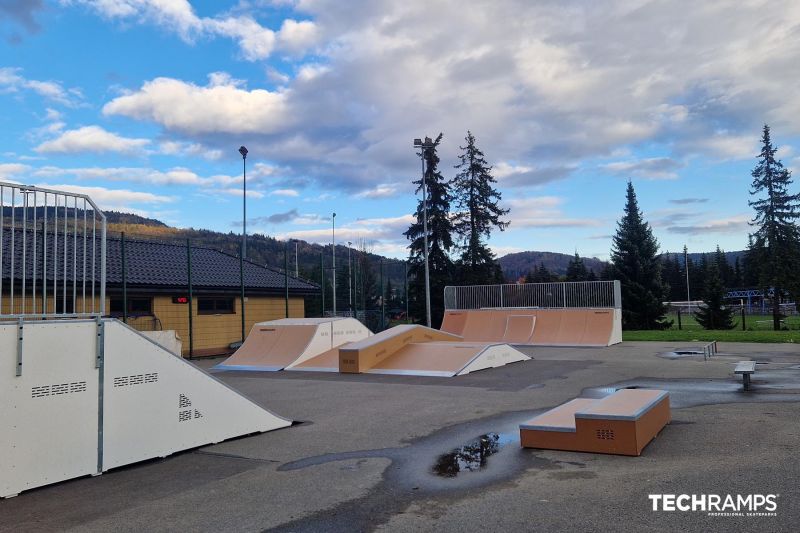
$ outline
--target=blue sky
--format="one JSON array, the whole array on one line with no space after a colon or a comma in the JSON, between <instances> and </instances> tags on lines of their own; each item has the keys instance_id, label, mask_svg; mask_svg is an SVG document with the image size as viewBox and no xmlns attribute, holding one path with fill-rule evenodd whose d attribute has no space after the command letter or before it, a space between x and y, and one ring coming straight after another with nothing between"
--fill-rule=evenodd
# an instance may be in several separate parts
<instances>
[{"instance_id":1,"label":"blue sky","mask_svg":"<svg viewBox=\"0 0 800 533\"><path fill-rule=\"evenodd\" d=\"M437 2L266 0L189 2L180 0L0 0L0 179L86 191L103 207L140 213L177 226L239 232L241 216L241 161L237 147L248 146L248 230L324 243L330 241L330 213L336 211L337 240L370 240L375 251L400 258L406 254L403 235L415 204L411 182L420 172L411 139L443 132L442 169L449 178L467 129L471 129L495 171L512 226L493 236L490 244L499 255L522 250L547 250L607 258L615 225L623 206L626 179L632 179L644 212L664 250L742 249L748 241L748 190L762 123L769 122L783 162L792 169L800 168L800 90L800 6L793 2L663 2L631 1L602 3L549 1Z\"/></svg>"}]
</instances>

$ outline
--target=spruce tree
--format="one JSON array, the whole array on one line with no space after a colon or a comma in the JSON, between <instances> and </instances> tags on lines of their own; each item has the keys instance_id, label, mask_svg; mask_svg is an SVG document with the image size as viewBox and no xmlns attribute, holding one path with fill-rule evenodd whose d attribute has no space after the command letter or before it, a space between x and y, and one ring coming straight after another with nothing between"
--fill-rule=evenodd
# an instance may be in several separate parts
<instances>
[{"instance_id":1,"label":"spruce tree","mask_svg":"<svg viewBox=\"0 0 800 533\"><path fill-rule=\"evenodd\" d=\"M442 138L441 132L435 141L426 140L422 155L425 162L425 181L427 196L428 257L429 264L431 312L431 325L438 329L444 312L444 289L446 285L453 284L454 266L449 254L454 245L453 238L453 226L450 210L452 198L447 183L438 168L440 160L437 154L437 148ZM426 314L425 291L424 216L423 200L420 200L415 213L415 220L404 234L411 242L409 246L409 287L411 312L421 323L425 323ZM417 193L423 189L422 179L413 181L417 186Z\"/></svg>"},{"instance_id":2,"label":"spruce tree","mask_svg":"<svg viewBox=\"0 0 800 533\"><path fill-rule=\"evenodd\" d=\"M500 219L510 211L500 207L501 193L492 186L497 182L491 173L492 168L486 160L484 154L476 145L476 139L469 130L465 139L466 145L460 147L459 163L453 167L459 171L451 182L456 209L453 226L459 240L461 281L466 284L482 284L502 282L502 272L493 254L485 242L494 227L502 231L510 224Z\"/></svg>"},{"instance_id":3,"label":"spruce tree","mask_svg":"<svg viewBox=\"0 0 800 533\"><path fill-rule=\"evenodd\" d=\"M573 258L570 259L566 272L566 281L574 282L575 281L587 281L588 277L588 271L583 260L576 251Z\"/></svg>"},{"instance_id":4,"label":"spruce tree","mask_svg":"<svg viewBox=\"0 0 800 533\"><path fill-rule=\"evenodd\" d=\"M665 319L666 307L663 303L664 289L661 279L661 266L658 257L658 243L649 224L643 219L632 183L628 181L624 214L618 223L611 250L611 258L615 277L620 280L622 295L622 326L627 329L664 329L670 327L672 322Z\"/></svg>"},{"instance_id":5,"label":"spruce tree","mask_svg":"<svg viewBox=\"0 0 800 533\"><path fill-rule=\"evenodd\" d=\"M732 329L734 325L732 316L734 311L724 305L724 289L721 277L719 255L716 255L714 260L708 264L705 279L705 285L702 297L703 299L703 304L694 314L695 319L704 329L711 330L725 330Z\"/></svg>"},{"instance_id":6,"label":"spruce tree","mask_svg":"<svg viewBox=\"0 0 800 533\"><path fill-rule=\"evenodd\" d=\"M800 194L789 194L789 187L792 183L791 174L775 156L777 149L772 145L769 126L764 124L761 142L762 146L757 165L751 173L753 179L750 194L756 199L749 201L749 205L755 209L755 215L751 223L756 229L752 235L751 247L748 251L753 265L756 265L759 283L764 290L772 287L774 295L772 299L773 328L778 331L781 326L780 300L784 290L797 294L798 284L797 262L800 257L800 233L795 221L800 217Z\"/></svg>"}]
</instances>

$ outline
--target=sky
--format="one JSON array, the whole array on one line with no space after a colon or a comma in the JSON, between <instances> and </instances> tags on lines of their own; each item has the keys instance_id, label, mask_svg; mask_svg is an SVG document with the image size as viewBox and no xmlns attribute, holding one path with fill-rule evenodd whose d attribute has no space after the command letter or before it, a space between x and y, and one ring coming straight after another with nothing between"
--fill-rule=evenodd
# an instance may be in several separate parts
<instances>
[{"instance_id":1,"label":"sky","mask_svg":"<svg viewBox=\"0 0 800 533\"><path fill-rule=\"evenodd\" d=\"M0 0L0 179L87 193L104 209L133 212L177 226L240 232L242 216L242 162L238 146L247 145L247 231L329 244L334 211L337 242L367 240L378 253L400 258L407 255L405 232L418 199L411 183L421 172L412 139L443 133L440 170L450 179L468 129L491 164L511 225L491 236L490 245L497 255L526 250L542 250L607 258L624 203L626 180L632 180L642 209L664 251L744 249L753 212L747 201L763 123L769 123L782 162L796 173L800 165L800 5L793 1L542 1L242 0L238 2L169 0Z\"/></svg>"}]
</instances>

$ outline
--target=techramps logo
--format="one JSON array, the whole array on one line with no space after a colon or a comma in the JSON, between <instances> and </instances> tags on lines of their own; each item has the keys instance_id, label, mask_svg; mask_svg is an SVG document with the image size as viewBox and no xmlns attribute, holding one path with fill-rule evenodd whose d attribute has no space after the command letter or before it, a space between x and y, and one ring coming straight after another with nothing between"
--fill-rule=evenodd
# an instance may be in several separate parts
<instances>
[{"instance_id":1,"label":"techramps logo","mask_svg":"<svg viewBox=\"0 0 800 533\"><path fill-rule=\"evenodd\" d=\"M652 504L652 511L679 512L700 512L705 513L709 516L724 517L770 517L777 516L779 494L757 494L737 495L701 494L651 494L647 496Z\"/></svg>"}]
</instances>

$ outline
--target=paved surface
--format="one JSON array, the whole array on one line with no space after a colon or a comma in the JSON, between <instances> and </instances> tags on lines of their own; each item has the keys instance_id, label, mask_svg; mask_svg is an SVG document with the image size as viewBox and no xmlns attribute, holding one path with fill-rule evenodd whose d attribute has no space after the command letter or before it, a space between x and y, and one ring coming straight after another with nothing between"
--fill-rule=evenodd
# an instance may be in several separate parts
<instances>
[{"instance_id":1,"label":"paved surface","mask_svg":"<svg viewBox=\"0 0 800 533\"><path fill-rule=\"evenodd\" d=\"M720 355L705 363L701 357L670 357L671 351L693 347L692 343L626 343L605 349L536 348L524 350L536 359L456 378L329 374L300 372L216 374L224 381L275 412L301 422L290 428L235 440L112 471L101 476L70 481L31 491L0 502L0 531L314 531L797 531L800 508L798 444L800 437L800 352L796 345L720 344ZM674 419L638 458L519 449L516 425L537 413L578 396L600 397L616 386L662 387L670 391ZM712 517L700 512L653 512L647 494L778 494L777 517ZM495 444L477 458L474 471L461 471L451 478L433 475L433 467L452 475L457 467L471 465L469 456L446 454L488 433ZM751 392L745 393L731 371L736 361L752 358L760 361ZM201 361L206 369L220 360Z\"/></svg>"}]
</instances>

